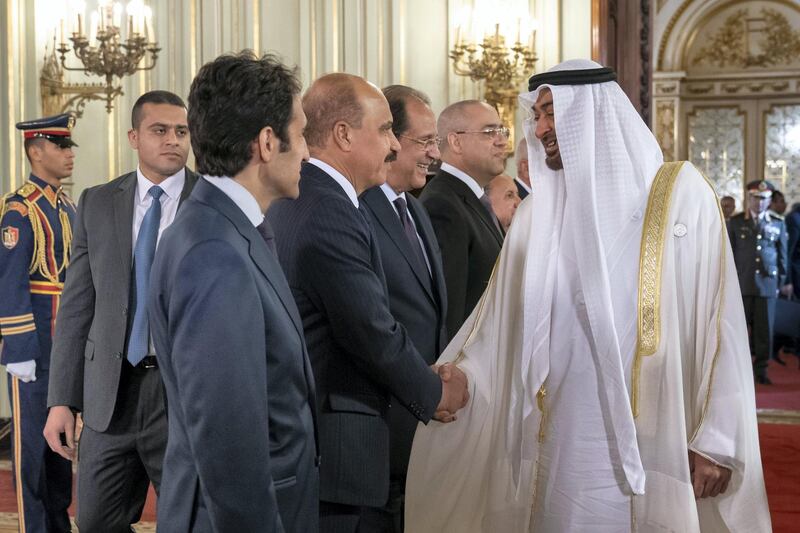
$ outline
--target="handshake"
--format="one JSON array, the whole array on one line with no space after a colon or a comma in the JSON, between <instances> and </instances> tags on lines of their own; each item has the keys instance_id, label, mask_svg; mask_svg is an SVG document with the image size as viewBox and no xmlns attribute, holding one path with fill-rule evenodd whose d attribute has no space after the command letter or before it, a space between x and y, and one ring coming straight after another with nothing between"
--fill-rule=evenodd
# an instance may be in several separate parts
<instances>
[{"instance_id":1,"label":"handshake","mask_svg":"<svg viewBox=\"0 0 800 533\"><path fill-rule=\"evenodd\" d=\"M440 366L438 365L432 365L432 369L438 374L442 382L442 397L433 418L443 423L451 422L456 420L456 412L465 406L469 399L468 382L466 375L453 363L446 363Z\"/></svg>"}]
</instances>

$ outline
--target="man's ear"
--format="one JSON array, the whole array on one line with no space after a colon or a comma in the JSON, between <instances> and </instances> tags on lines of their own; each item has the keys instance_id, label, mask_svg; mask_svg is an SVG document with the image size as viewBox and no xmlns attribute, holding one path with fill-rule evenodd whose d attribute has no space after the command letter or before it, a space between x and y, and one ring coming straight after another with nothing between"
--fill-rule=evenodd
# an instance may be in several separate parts
<instances>
[{"instance_id":1,"label":"man's ear","mask_svg":"<svg viewBox=\"0 0 800 533\"><path fill-rule=\"evenodd\" d=\"M461 143L461 138L458 134L454 132L449 132L446 139L450 150L457 154L461 154L463 150Z\"/></svg>"},{"instance_id":2,"label":"man's ear","mask_svg":"<svg viewBox=\"0 0 800 533\"><path fill-rule=\"evenodd\" d=\"M42 149L38 143L33 143L28 146L26 154L30 162L38 162L41 158Z\"/></svg>"},{"instance_id":3,"label":"man's ear","mask_svg":"<svg viewBox=\"0 0 800 533\"><path fill-rule=\"evenodd\" d=\"M258 155L263 162L269 162L280 149L280 141L271 126L265 126L259 133L257 139Z\"/></svg>"},{"instance_id":4,"label":"man's ear","mask_svg":"<svg viewBox=\"0 0 800 533\"><path fill-rule=\"evenodd\" d=\"M133 150L138 150L138 133L136 129L131 128L127 133L128 140L130 145Z\"/></svg>"},{"instance_id":5,"label":"man's ear","mask_svg":"<svg viewBox=\"0 0 800 533\"><path fill-rule=\"evenodd\" d=\"M339 148L341 150L345 152L351 152L353 144L352 129L350 125L342 120L333 125L332 137L334 142Z\"/></svg>"}]
</instances>

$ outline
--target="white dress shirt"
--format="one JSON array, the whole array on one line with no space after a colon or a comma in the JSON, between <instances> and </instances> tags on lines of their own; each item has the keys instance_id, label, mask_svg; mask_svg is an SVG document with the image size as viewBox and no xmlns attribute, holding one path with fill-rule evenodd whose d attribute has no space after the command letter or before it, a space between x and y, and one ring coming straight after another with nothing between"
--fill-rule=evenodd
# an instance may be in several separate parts
<instances>
[{"instance_id":1,"label":"white dress shirt","mask_svg":"<svg viewBox=\"0 0 800 533\"><path fill-rule=\"evenodd\" d=\"M380 187L392 207L399 218L399 213L394 202L397 198L403 198L406 202L407 207L408 203L405 192L396 193L387 183L383 183ZM420 235L415 221L410 209L407 208L408 213L408 217L414 229L421 247L429 274L431 274L431 266L424 243Z\"/></svg>"},{"instance_id":2,"label":"white dress shirt","mask_svg":"<svg viewBox=\"0 0 800 533\"><path fill-rule=\"evenodd\" d=\"M159 198L161 205L161 216L157 239L157 245L160 240L162 233L174 220L185 182L185 168L181 168L177 173L169 177L157 185L165 192ZM137 167L137 181L134 199L134 206L132 236L132 252L134 254L139 231L145 214L153 201L153 197L148 194L149 189L156 185L144 176L141 169ZM150 334L148 355L156 354L151 334Z\"/></svg>"},{"instance_id":3,"label":"white dress shirt","mask_svg":"<svg viewBox=\"0 0 800 533\"><path fill-rule=\"evenodd\" d=\"M441 170L447 172L466 184L473 192L479 200L485 193L484 189L480 186L476 180L461 170L445 162L441 162Z\"/></svg>"},{"instance_id":4,"label":"white dress shirt","mask_svg":"<svg viewBox=\"0 0 800 533\"><path fill-rule=\"evenodd\" d=\"M163 232L174 220L185 182L185 168L181 168L177 173L169 177L157 185L165 192L160 196L161 210L161 216L157 240L157 244ZM134 199L134 208L132 234L132 251L135 251L139 230L145 215L152 202L153 198L148 193L149 189L156 185L147 179L137 166L137 181Z\"/></svg>"},{"instance_id":5,"label":"white dress shirt","mask_svg":"<svg viewBox=\"0 0 800 533\"><path fill-rule=\"evenodd\" d=\"M357 209L359 206L358 196L352 184L340 172L330 165L316 158L310 158L308 162L314 165L326 173L339 184L353 204Z\"/></svg>"},{"instance_id":6,"label":"white dress shirt","mask_svg":"<svg viewBox=\"0 0 800 533\"><path fill-rule=\"evenodd\" d=\"M231 178L224 176L214 176L202 175L203 179L216 187L229 197L245 215L252 224L256 227L262 223L264 219L264 215L255 197L243 186Z\"/></svg>"}]
</instances>

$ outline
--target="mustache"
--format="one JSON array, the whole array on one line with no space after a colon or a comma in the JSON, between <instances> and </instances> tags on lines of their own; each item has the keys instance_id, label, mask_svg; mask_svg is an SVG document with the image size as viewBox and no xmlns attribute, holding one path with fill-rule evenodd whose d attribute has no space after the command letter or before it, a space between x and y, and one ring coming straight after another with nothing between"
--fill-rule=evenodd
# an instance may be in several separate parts
<instances>
[{"instance_id":1,"label":"mustache","mask_svg":"<svg viewBox=\"0 0 800 533\"><path fill-rule=\"evenodd\" d=\"M397 161L396 160L398 156L398 155L396 151L392 150L386 157L384 161L388 163L389 162Z\"/></svg>"}]
</instances>

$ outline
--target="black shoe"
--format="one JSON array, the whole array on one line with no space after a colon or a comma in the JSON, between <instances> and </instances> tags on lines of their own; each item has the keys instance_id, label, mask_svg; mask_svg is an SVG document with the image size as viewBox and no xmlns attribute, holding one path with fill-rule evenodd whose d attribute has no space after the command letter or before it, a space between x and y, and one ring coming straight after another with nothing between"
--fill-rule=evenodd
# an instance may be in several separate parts
<instances>
[{"instance_id":1,"label":"black shoe","mask_svg":"<svg viewBox=\"0 0 800 533\"><path fill-rule=\"evenodd\" d=\"M756 382L763 385L772 385L772 381L765 375L760 375L762 376L756 376Z\"/></svg>"}]
</instances>

